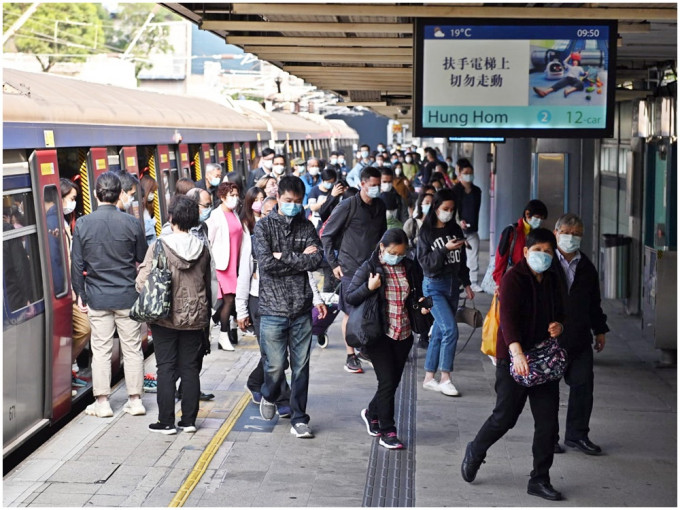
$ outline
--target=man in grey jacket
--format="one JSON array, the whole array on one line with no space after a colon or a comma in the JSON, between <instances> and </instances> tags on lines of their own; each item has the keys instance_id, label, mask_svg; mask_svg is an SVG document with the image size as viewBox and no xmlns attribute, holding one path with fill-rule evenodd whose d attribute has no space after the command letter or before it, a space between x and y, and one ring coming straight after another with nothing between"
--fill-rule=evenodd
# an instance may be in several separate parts
<instances>
[{"instance_id":1,"label":"man in grey jacket","mask_svg":"<svg viewBox=\"0 0 680 510\"><path fill-rule=\"evenodd\" d=\"M266 421L274 418L282 380L285 376L286 355L290 352L291 382L290 406L293 412L291 420L291 433L300 438L312 438L313 434L308 424L310 417L306 412L309 378L309 366L312 332L312 294L307 272L316 270L322 262L321 244L313 224L304 218L302 204L305 192L304 184L300 178L293 176L285 176L278 183L278 205L272 212L255 225L253 250L256 254L260 273L259 303L260 319L260 344L266 355L264 367L264 383L261 388L260 414ZM319 318L325 317L326 308L319 305Z\"/></svg>"}]
</instances>

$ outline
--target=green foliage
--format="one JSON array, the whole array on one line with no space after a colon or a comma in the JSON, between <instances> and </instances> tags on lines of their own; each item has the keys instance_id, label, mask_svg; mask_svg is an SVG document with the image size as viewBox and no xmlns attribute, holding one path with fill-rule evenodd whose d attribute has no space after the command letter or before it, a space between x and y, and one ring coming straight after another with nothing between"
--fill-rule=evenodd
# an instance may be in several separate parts
<instances>
[{"instance_id":1,"label":"green foliage","mask_svg":"<svg viewBox=\"0 0 680 510\"><path fill-rule=\"evenodd\" d=\"M97 45L101 45L104 39L102 17L105 12L99 4L79 3L42 3L16 34L6 44L5 49L35 54L42 68L46 72L56 63L63 60L74 61L84 61L84 56L97 52ZM2 7L3 13L3 31L8 30L12 25L29 7L30 3L4 3ZM59 57L60 54L71 55L67 57Z\"/></svg>"}]
</instances>

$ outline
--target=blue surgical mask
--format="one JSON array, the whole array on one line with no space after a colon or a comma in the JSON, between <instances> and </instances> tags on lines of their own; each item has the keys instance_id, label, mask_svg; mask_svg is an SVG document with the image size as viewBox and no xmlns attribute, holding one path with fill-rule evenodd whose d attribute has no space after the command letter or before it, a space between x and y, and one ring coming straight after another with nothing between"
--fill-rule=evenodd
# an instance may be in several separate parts
<instances>
[{"instance_id":1,"label":"blue surgical mask","mask_svg":"<svg viewBox=\"0 0 680 510\"><path fill-rule=\"evenodd\" d=\"M432 204L421 204L421 208L423 215L427 215L430 209L431 205Z\"/></svg>"},{"instance_id":2,"label":"blue surgical mask","mask_svg":"<svg viewBox=\"0 0 680 510\"><path fill-rule=\"evenodd\" d=\"M279 204L279 208L283 214L289 217L293 217L300 213L302 209L302 204L292 203L288 202L284 202Z\"/></svg>"},{"instance_id":3,"label":"blue surgical mask","mask_svg":"<svg viewBox=\"0 0 680 510\"><path fill-rule=\"evenodd\" d=\"M220 178L214 178L210 180L210 184L212 187L216 187L220 185L221 181Z\"/></svg>"},{"instance_id":4,"label":"blue surgical mask","mask_svg":"<svg viewBox=\"0 0 680 510\"><path fill-rule=\"evenodd\" d=\"M369 152L367 151L361 151L361 156L363 159L367 159L369 156Z\"/></svg>"},{"instance_id":5,"label":"blue surgical mask","mask_svg":"<svg viewBox=\"0 0 680 510\"><path fill-rule=\"evenodd\" d=\"M200 214L199 218L201 222L205 222L209 217L212 210L212 209L209 208Z\"/></svg>"},{"instance_id":6,"label":"blue surgical mask","mask_svg":"<svg viewBox=\"0 0 680 510\"><path fill-rule=\"evenodd\" d=\"M324 181L320 184L320 188L321 188L327 191L331 189L332 185L331 183L328 183Z\"/></svg>"},{"instance_id":7,"label":"blue surgical mask","mask_svg":"<svg viewBox=\"0 0 680 510\"><path fill-rule=\"evenodd\" d=\"M402 256L387 253L385 250L382 254L382 258L386 265L387 264L393 266L399 264L404 258L403 254Z\"/></svg>"},{"instance_id":8,"label":"blue surgical mask","mask_svg":"<svg viewBox=\"0 0 680 510\"><path fill-rule=\"evenodd\" d=\"M532 270L539 274L544 272L550 267L552 260L552 256L547 253L543 252L535 251L529 251L527 259L528 264Z\"/></svg>"},{"instance_id":9,"label":"blue surgical mask","mask_svg":"<svg viewBox=\"0 0 680 510\"><path fill-rule=\"evenodd\" d=\"M539 228L543 220L541 218L534 216L532 216L527 222L533 230L534 229Z\"/></svg>"},{"instance_id":10,"label":"blue surgical mask","mask_svg":"<svg viewBox=\"0 0 680 510\"><path fill-rule=\"evenodd\" d=\"M461 177L462 181L467 182L473 182L474 178L474 175L472 174L462 174Z\"/></svg>"},{"instance_id":11,"label":"blue surgical mask","mask_svg":"<svg viewBox=\"0 0 680 510\"><path fill-rule=\"evenodd\" d=\"M380 186L372 186L368 188L367 193L370 198L377 198L380 194Z\"/></svg>"},{"instance_id":12,"label":"blue surgical mask","mask_svg":"<svg viewBox=\"0 0 680 510\"><path fill-rule=\"evenodd\" d=\"M567 253L573 253L580 249L582 237L566 234L559 234L557 241L558 247L563 251Z\"/></svg>"}]
</instances>

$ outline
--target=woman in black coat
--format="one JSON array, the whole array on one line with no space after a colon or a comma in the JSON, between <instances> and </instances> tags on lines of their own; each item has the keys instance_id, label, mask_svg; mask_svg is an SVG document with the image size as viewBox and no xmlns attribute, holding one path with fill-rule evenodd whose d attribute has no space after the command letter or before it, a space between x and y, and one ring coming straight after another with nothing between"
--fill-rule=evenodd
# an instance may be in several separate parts
<instances>
[{"instance_id":1,"label":"woman in black coat","mask_svg":"<svg viewBox=\"0 0 680 510\"><path fill-rule=\"evenodd\" d=\"M380 437L380 445L390 449L400 449L405 446L398 438L394 418L394 399L413 341L413 331L420 332L430 325L420 326L424 318L416 314L426 315L430 310L418 308L417 303L422 301L422 274L419 265L405 257L409 244L407 236L401 228L386 230L377 248L370 257L356 272L348 289L347 302L356 307L377 292L379 312L384 336L366 346L378 380L378 388L367 409L360 411L369 435Z\"/></svg>"}]
</instances>

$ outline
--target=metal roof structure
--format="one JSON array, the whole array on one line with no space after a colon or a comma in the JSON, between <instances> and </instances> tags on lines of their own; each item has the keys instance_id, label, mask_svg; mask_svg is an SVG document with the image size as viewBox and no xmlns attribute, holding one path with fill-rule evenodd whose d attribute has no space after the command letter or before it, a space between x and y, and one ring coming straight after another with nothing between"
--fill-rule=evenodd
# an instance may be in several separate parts
<instances>
[{"instance_id":1,"label":"metal roof structure","mask_svg":"<svg viewBox=\"0 0 680 510\"><path fill-rule=\"evenodd\" d=\"M164 6L233 44L322 89L330 90L342 96L348 106L364 106L391 118L410 119L410 113L404 114L412 104L413 58L413 20L424 17L499 18L524 20L561 19L614 19L619 21L619 47L617 53L617 82L646 79L650 68L671 65L674 69L677 58L677 3L506 3L256 3L206 3L163 3ZM622 92L616 96L622 99L635 97L635 93Z\"/></svg>"}]
</instances>

